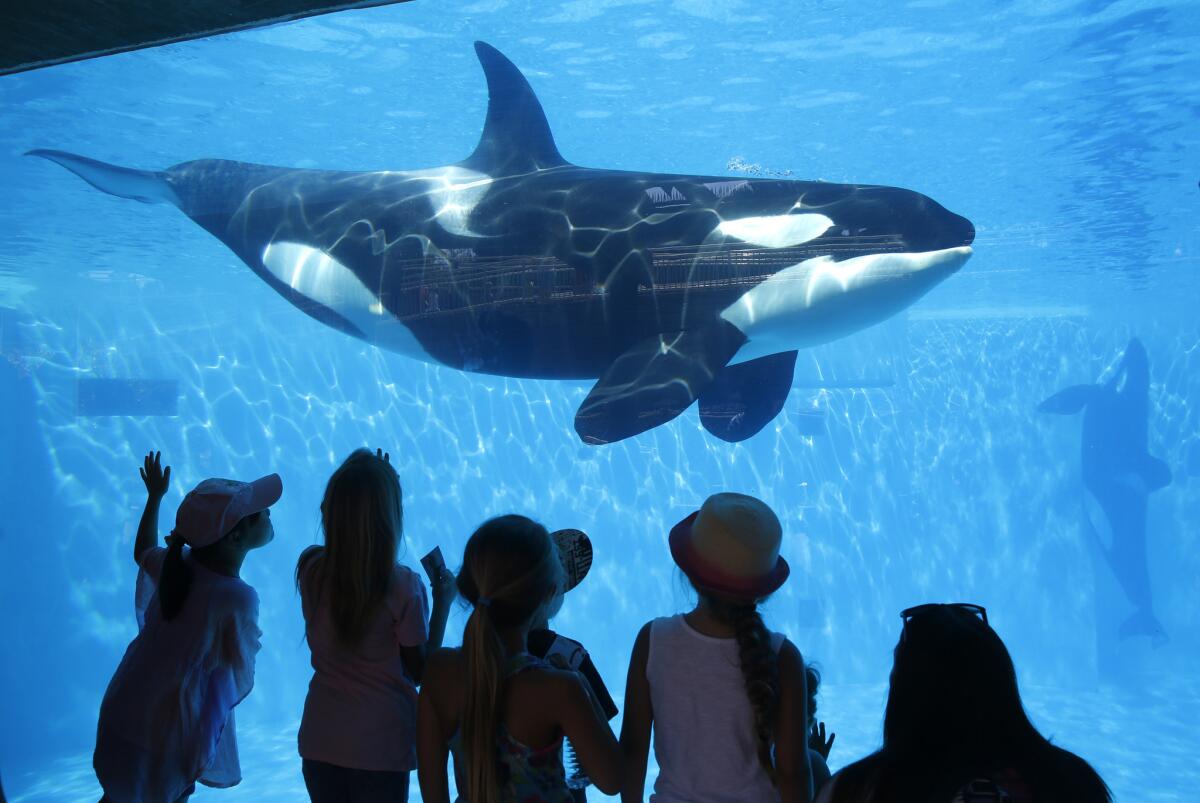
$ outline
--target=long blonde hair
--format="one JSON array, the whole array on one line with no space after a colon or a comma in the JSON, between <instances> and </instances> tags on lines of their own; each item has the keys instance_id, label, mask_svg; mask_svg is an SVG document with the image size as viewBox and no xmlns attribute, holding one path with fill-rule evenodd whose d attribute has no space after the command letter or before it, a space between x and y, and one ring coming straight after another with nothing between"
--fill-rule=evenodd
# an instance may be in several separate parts
<instances>
[{"instance_id":1,"label":"long blonde hair","mask_svg":"<svg viewBox=\"0 0 1200 803\"><path fill-rule=\"evenodd\" d=\"M534 618L551 600L562 581L562 568L555 546L544 526L521 515L507 515L485 521L468 540L457 584L461 596L474 607L464 630L463 649L466 665L466 682L462 728L467 767L467 798L473 803L499 803L501 782L496 741L500 723L499 703L504 682L504 648L497 629L525 624Z\"/></svg>"},{"instance_id":2,"label":"long blonde hair","mask_svg":"<svg viewBox=\"0 0 1200 803\"><path fill-rule=\"evenodd\" d=\"M372 613L387 594L403 533L402 492L397 473L390 463L365 448L353 452L329 478L320 508L325 545L308 547L300 556L296 570L296 587L306 586L315 599L328 593L335 634L343 644L353 646L362 638Z\"/></svg>"}]
</instances>

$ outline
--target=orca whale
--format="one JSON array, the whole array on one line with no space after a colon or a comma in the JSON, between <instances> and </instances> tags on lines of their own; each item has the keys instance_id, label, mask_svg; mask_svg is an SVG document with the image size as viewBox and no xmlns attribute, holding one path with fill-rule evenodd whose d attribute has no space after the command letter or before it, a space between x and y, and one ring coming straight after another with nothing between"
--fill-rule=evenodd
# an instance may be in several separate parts
<instances>
[{"instance_id":1,"label":"orca whale","mask_svg":"<svg viewBox=\"0 0 1200 803\"><path fill-rule=\"evenodd\" d=\"M278 167L213 159L184 162L162 171L133 170L50 149L29 152L61 164L103 192L148 203L169 202L221 241L295 307L331 327L406 356L467 371L526 378L597 380L574 418L577 434L589 445L619 441L671 420L698 401L701 422L710 433L731 442L750 438L778 414L790 389L797 350L835 340L889 318L961 267L971 254L974 226L918 192L882 186L615 171L576 166L560 156L540 103L522 73L496 49L480 41L474 45L488 82L489 100L482 137L471 156L451 166L400 171L346 172Z\"/></svg>"},{"instance_id":2,"label":"orca whale","mask_svg":"<svg viewBox=\"0 0 1200 803\"><path fill-rule=\"evenodd\" d=\"M1105 384L1070 386L1045 400L1036 408L1043 413L1071 415L1084 411L1081 439L1082 478L1085 490L1084 526L1093 536L1135 611L1117 630L1121 638L1145 634L1157 645L1166 640L1166 633L1154 614L1147 558L1146 516L1149 493L1169 485L1173 479L1168 465L1148 453L1149 373L1147 352L1138 338L1132 338L1128 344L1116 372Z\"/></svg>"}]
</instances>

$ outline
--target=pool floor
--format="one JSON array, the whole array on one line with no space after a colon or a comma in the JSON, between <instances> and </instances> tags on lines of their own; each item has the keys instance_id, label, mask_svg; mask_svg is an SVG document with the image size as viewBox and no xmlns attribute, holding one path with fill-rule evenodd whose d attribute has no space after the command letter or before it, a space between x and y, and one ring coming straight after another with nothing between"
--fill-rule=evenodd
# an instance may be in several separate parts
<instances>
[{"instance_id":1,"label":"pool floor","mask_svg":"<svg viewBox=\"0 0 1200 803\"><path fill-rule=\"evenodd\" d=\"M1035 725L1056 743L1083 756L1103 775L1117 801L1160 803L1195 800L1200 786L1200 730L1193 725L1200 720L1200 691L1179 680L1135 692L1115 687L1068 691L1054 687L1027 687L1022 694ZM191 801L219 803L293 801L306 799L296 747L297 721L279 728L238 724L244 781L237 787L222 790L199 787ZM819 716L837 736L829 762L834 770L878 746L886 685L823 685ZM64 756L36 769L4 778L11 803L57 803L98 800L101 793L91 769L91 754ZM421 800L414 773L410 801ZM589 796L597 800L606 798L592 790ZM649 790L655 769L651 760Z\"/></svg>"}]
</instances>

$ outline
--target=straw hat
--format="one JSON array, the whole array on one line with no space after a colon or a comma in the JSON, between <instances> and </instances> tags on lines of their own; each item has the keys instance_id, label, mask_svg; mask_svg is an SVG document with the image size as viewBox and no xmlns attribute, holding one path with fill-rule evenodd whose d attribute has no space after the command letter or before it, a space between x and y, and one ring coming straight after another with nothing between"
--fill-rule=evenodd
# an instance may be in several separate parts
<instances>
[{"instance_id":1,"label":"straw hat","mask_svg":"<svg viewBox=\"0 0 1200 803\"><path fill-rule=\"evenodd\" d=\"M673 559L699 589L731 599L751 601L767 596L782 586L791 571L788 564L779 554L783 530L775 513L762 501L750 496L734 493L718 493L708 498L699 510L691 514L672 528L669 543Z\"/></svg>"}]
</instances>

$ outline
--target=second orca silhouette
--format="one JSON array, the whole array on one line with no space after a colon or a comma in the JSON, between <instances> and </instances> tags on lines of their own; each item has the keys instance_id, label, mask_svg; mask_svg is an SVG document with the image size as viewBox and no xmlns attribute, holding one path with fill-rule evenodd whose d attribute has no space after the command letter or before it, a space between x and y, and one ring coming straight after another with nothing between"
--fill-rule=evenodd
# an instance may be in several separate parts
<instances>
[{"instance_id":1,"label":"second orca silhouette","mask_svg":"<svg viewBox=\"0 0 1200 803\"><path fill-rule=\"evenodd\" d=\"M1086 492L1101 514L1084 517L1135 612L1119 626L1119 635L1123 638L1145 634L1158 644L1166 640L1166 633L1154 613L1147 561L1146 517L1149 493L1171 484L1172 476L1168 465L1148 453L1149 371L1147 352L1139 339L1132 338L1113 377L1103 384L1073 385L1053 395L1038 405L1039 412L1068 415L1084 412L1081 440L1082 479Z\"/></svg>"}]
</instances>

